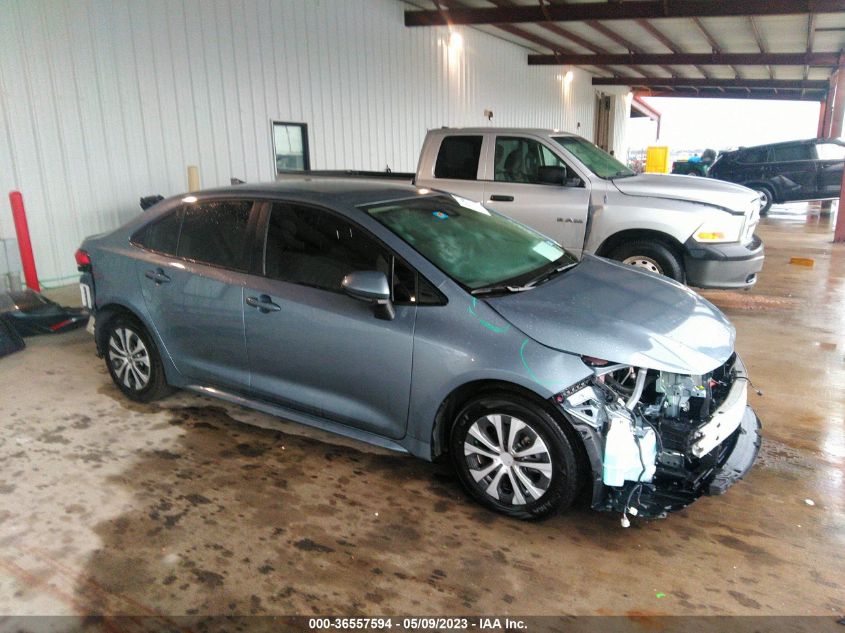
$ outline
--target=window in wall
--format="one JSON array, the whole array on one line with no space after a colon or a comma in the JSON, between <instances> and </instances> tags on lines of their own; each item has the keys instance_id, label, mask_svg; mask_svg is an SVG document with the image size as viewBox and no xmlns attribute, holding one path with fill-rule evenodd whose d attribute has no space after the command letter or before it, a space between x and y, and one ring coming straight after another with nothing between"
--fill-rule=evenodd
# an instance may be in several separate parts
<instances>
[{"instance_id":1,"label":"window in wall","mask_svg":"<svg viewBox=\"0 0 845 633\"><path fill-rule=\"evenodd\" d=\"M435 166L434 178L468 180L476 180L483 136L476 136L461 135L447 137L442 140Z\"/></svg>"},{"instance_id":2,"label":"window in wall","mask_svg":"<svg viewBox=\"0 0 845 633\"><path fill-rule=\"evenodd\" d=\"M200 203L185 207L177 254L179 257L229 269L245 271L247 267L245 250L247 245L249 216L252 208L252 201L222 201Z\"/></svg>"},{"instance_id":3,"label":"window in wall","mask_svg":"<svg viewBox=\"0 0 845 633\"><path fill-rule=\"evenodd\" d=\"M303 123L273 122L272 126L275 161L277 174L288 171L300 171L310 169L307 129L307 125Z\"/></svg>"}]
</instances>

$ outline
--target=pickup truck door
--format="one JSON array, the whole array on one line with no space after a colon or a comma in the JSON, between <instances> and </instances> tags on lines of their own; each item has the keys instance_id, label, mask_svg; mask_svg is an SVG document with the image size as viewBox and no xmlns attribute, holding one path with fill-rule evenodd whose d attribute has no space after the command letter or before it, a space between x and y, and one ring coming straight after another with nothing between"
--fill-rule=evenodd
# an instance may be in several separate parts
<instances>
[{"instance_id":1,"label":"pickup truck door","mask_svg":"<svg viewBox=\"0 0 845 633\"><path fill-rule=\"evenodd\" d=\"M559 241L567 250L580 257L584 245L590 197L589 183L578 175L567 162L548 146L534 138L510 135L490 135L491 151L486 152L483 199L486 206L511 217ZM545 184L541 182L538 173L544 167L565 167L567 172L566 184Z\"/></svg>"}]
</instances>

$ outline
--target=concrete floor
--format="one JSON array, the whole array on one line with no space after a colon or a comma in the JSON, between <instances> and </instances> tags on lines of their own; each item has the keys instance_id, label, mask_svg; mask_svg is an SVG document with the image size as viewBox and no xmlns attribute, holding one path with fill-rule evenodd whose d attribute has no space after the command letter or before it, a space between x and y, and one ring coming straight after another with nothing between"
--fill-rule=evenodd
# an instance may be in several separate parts
<instances>
[{"instance_id":1,"label":"concrete floor","mask_svg":"<svg viewBox=\"0 0 845 633\"><path fill-rule=\"evenodd\" d=\"M832 616L845 614L845 430L845 245L832 246L830 220L793 207L776 209L759 229L767 244L767 261L758 286L751 292L706 292L738 326L738 348L764 397L751 396L766 433L760 459L751 474L722 497L707 498L663 521L635 521L630 529L621 529L618 516L578 509L542 523L524 523L494 516L466 499L448 468L385 452L194 395L179 394L153 406L138 406L119 396L85 331L28 340L28 349L0 361L0 613L7 614L540 614L810 614ZM789 264L791 255L814 258L813 268Z\"/></svg>"}]
</instances>

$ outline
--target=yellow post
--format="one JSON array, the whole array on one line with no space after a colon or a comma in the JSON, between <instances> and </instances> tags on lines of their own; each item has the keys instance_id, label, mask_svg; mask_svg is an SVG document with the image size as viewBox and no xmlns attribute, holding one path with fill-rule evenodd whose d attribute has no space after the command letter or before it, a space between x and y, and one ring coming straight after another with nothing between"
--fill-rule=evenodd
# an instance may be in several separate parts
<instances>
[{"instance_id":1,"label":"yellow post","mask_svg":"<svg viewBox=\"0 0 845 633\"><path fill-rule=\"evenodd\" d=\"M194 192L200 189L200 184L199 171L197 166L193 165L189 165L187 168L188 188L188 192Z\"/></svg>"}]
</instances>

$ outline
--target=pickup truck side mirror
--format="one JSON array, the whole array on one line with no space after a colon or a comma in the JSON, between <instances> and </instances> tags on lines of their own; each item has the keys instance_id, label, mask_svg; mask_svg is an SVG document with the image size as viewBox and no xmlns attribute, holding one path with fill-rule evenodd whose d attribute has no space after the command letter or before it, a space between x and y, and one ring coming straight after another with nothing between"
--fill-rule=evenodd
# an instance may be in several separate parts
<instances>
[{"instance_id":1,"label":"pickup truck side mirror","mask_svg":"<svg viewBox=\"0 0 845 633\"><path fill-rule=\"evenodd\" d=\"M356 271L348 274L342 280L342 288L346 294L353 298L371 303L375 308L375 317L386 320L393 320L395 316L395 309L391 298L390 287L386 276L383 272L373 271Z\"/></svg>"},{"instance_id":2,"label":"pickup truck side mirror","mask_svg":"<svg viewBox=\"0 0 845 633\"><path fill-rule=\"evenodd\" d=\"M567 170L565 166L540 166L537 171L538 183L542 184L559 185L565 185L567 178Z\"/></svg>"}]
</instances>

